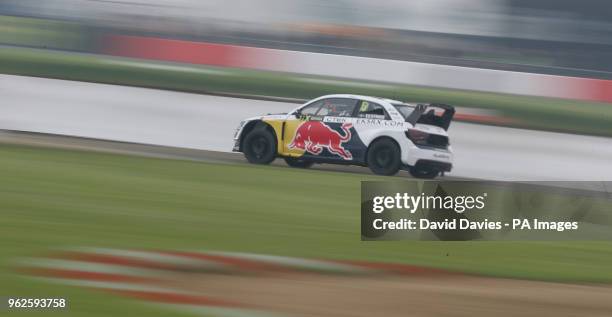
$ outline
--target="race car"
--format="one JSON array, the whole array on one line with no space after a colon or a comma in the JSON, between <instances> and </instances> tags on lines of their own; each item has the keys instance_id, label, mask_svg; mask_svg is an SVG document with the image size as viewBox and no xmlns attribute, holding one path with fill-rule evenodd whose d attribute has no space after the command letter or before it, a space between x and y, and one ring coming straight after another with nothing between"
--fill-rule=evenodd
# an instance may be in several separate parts
<instances>
[{"instance_id":1,"label":"race car","mask_svg":"<svg viewBox=\"0 0 612 317\"><path fill-rule=\"evenodd\" d=\"M455 111L453 107L445 104L422 104L406 103L389 99L357 95L339 94L323 96L312 100L285 114L272 114L246 119L240 123L234 134L234 152L243 152L249 163L268 164L278 157L283 158L289 166L303 168L309 167L316 163L349 164L369 167L376 175L394 175L401 169L409 171L416 178L433 178L452 169L453 155L447 132Z\"/></svg>"}]
</instances>

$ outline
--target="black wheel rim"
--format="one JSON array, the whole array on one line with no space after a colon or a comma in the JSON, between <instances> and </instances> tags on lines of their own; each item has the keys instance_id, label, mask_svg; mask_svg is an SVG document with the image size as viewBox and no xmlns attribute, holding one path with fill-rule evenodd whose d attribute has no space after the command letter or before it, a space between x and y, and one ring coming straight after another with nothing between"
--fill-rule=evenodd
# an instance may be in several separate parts
<instances>
[{"instance_id":1,"label":"black wheel rim","mask_svg":"<svg viewBox=\"0 0 612 317\"><path fill-rule=\"evenodd\" d=\"M268 149L268 144L267 140L263 137L259 137L255 139L254 139L251 145L251 151L256 158L260 159L264 157Z\"/></svg>"},{"instance_id":2,"label":"black wheel rim","mask_svg":"<svg viewBox=\"0 0 612 317\"><path fill-rule=\"evenodd\" d=\"M380 167L385 167L389 165L392 161L392 154L390 149L385 148L378 151L377 152L375 158L376 164Z\"/></svg>"}]
</instances>

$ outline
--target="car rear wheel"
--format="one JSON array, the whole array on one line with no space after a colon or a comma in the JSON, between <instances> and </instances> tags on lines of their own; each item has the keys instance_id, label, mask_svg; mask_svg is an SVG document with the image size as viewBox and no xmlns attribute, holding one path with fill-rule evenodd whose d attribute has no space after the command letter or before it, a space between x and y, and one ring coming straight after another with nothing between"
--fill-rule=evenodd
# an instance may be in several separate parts
<instances>
[{"instance_id":1,"label":"car rear wheel","mask_svg":"<svg viewBox=\"0 0 612 317\"><path fill-rule=\"evenodd\" d=\"M396 143L389 139L381 139L372 144L369 149L367 155L367 162L368 166L375 174L382 175L393 175L397 173L401 166L401 159L400 150Z\"/></svg>"},{"instance_id":2,"label":"car rear wheel","mask_svg":"<svg viewBox=\"0 0 612 317\"><path fill-rule=\"evenodd\" d=\"M274 135L270 132L264 129L256 129L247 134L244 140L243 147L243 152L246 158L250 163L259 164L269 164L275 159L276 153L276 144Z\"/></svg>"},{"instance_id":3,"label":"car rear wheel","mask_svg":"<svg viewBox=\"0 0 612 317\"><path fill-rule=\"evenodd\" d=\"M431 168L423 167L412 167L408 170L412 176L416 178L428 179L432 179L439 175L440 171Z\"/></svg>"},{"instance_id":4,"label":"car rear wheel","mask_svg":"<svg viewBox=\"0 0 612 317\"><path fill-rule=\"evenodd\" d=\"M285 161L289 166L297 168L307 168L311 167L314 163L314 162L307 160L301 159L299 158L287 157L286 156Z\"/></svg>"}]
</instances>

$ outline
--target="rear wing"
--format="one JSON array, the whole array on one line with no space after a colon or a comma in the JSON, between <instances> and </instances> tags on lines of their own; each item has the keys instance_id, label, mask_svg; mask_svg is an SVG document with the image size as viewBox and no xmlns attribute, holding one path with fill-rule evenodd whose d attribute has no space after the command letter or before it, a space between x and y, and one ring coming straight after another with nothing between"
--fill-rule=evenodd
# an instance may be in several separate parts
<instances>
[{"instance_id":1,"label":"rear wing","mask_svg":"<svg viewBox=\"0 0 612 317\"><path fill-rule=\"evenodd\" d=\"M406 122L408 122L414 125L417 123L432 125L437 126L446 130L449 128L450 124L455 113L454 107L446 104L433 103L426 105L422 104L418 104L413 112L406 118Z\"/></svg>"}]
</instances>

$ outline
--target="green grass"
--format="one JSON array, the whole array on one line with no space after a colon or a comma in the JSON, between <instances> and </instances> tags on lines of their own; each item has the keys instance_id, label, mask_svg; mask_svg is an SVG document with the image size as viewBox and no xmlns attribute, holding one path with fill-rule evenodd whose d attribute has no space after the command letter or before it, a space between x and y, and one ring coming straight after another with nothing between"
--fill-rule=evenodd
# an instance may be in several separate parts
<instances>
[{"instance_id":1,"label":"green grass","mask_svg":"<svg viewBox=\"0 0 612 317\"><path fill-rule=\"evenodd\" d=\"M508 118L513 119L521 126L547 130L554 130L612 136L612 105L603 103L467 91L391 84L371 83L338 78L328 78L295 74L279 73L239 69L205 67L193 65L164 63L98 55L81 54L31 49L2 47L0 51L0 73L57 78L147 87L203 93L226 93L259 95L308 99L327 94L338 92L371 95L420 102L441 102L461 106L491 109Z\"/></svg>"},{"instance_id":2,"label":"green grass","mask_svg":"<svg viewBox=\"0 0 612 317\"><path fill-rule=\"evenodd\" d=\"M87 34L84 28L75 23L54 20L31 18L7 16L0 15L0 43L3 44L50 48L55 49L69 49L71 50L80 49L88 48L91 44L87 38Z\"/></svg>"},{"instance_id":3,"label":"green grass","mask_svg":"<svg viewBox=\"0 0 612 317\"><path fill-rule=\"evenodd\" d=\"M37 256L50 249L73 246L93 246L118 248L194 249L235 251L322 258L371 260L409 263L496 276L574 282L612 282L612 243L599 242L360 242L359 210L360 180L382 179L375 176L273 167L242 165L222 165L174 160L166 160L75 151L0 145L0 243L1 249L0 294L19 295L63 295L71 298L73 313L97 316L131 313L155 316L165 314L137 302L133 302L92 291L82 292L75 288L44 284L17 276L8 269L12 260L19 257Z\"/></svg>"}]
</instances>

